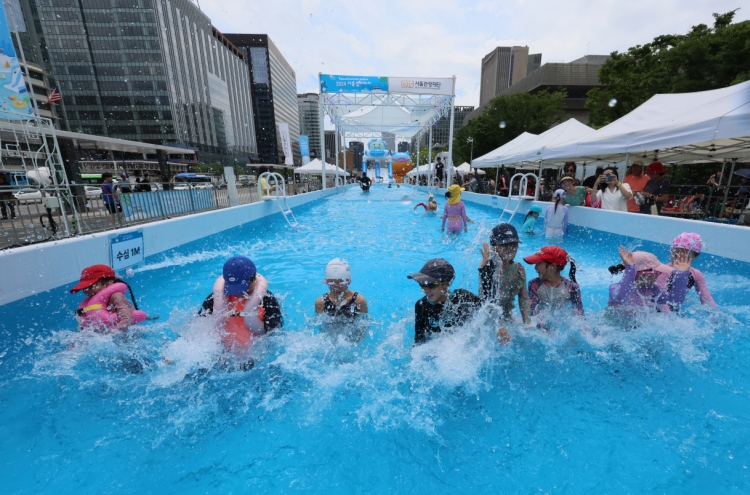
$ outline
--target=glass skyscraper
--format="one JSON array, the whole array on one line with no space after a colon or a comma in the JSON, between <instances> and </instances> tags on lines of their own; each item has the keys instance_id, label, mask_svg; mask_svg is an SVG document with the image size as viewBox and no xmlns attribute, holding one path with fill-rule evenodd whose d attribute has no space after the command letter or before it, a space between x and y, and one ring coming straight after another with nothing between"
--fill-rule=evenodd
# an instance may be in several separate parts
<instances>
[{"instance_id":1,"label":"glass skyscraper","mask_svg":"<svg viewBox=\"0 0 750 495\"><path fill-rule=\"evenodd\" d=\"M266 34L226 34L225 36L248 56L250 60L251 85L247 86L252 90L258 147L261 163L280 164L284 162L284 154L279 133L279 124L284 123L288 124L292 147L294 164L301 165L301 159L299 143L299 113L297 99L296 74L273 42Z\"/></svg>"},{"instance_id":2,"label":"glass skyscraper","mask_svg":"<svg viewBox=\"0 0 750 495\"><path fill-rule=\"evenodd\" d=\"M27 26L35 26L25 37L33 41L27 45L37 52L33 57L42 61L56 81L64 98L69 123L72 131L160 144L176 145L198 150L198 159L203 163L244 164L257 155L251 94L249 90L248 58L211 25L210 19L188 0L21 0Z\"/></svg>"},{"instance_id":3,"label":"glass skyscraper","mask_svg":"<svg viewBox=\"0 0 750 495\"><path fill-rule=\"evenodd\" d=\"M308 136L311 158L317 158L322 160L321 143L321 122L319 94L315 93L306 93L297 95L299 112L300 134Z\"/></svg>"}]
</instances>

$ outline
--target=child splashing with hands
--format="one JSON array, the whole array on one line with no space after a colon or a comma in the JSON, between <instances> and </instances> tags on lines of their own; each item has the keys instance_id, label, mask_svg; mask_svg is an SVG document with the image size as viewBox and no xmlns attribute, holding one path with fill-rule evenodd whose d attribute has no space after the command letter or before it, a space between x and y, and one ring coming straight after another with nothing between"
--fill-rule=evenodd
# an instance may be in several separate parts
<instances>
[{"instance_id":1,"label":"child splashing with hands","mask_svg":"<svg viewBox=\"0 0 750 495\"><path fill-rule=\"evenodd\" d=\"M690 264L687 290L694 286L700 298L701 303L713 307L717 306L712 297L706 283L704 275L697 269L691 266L692 262L700 255L703 245L700 235L696 233L683 232L672 241L670 252L670 263L665 266L674 267L676 263L687 262ZM656 285L663 291L667 291L669 285L674 283L671 274L661 273L656 281Z\"/></svg>"},{"instance_id":2,"label":"child splashing with hands","mask_svg":"<svg viewBox=\"0 0 750 495\"><path fill-rule=\"evenodd\" d=\"M514 300L517 296L522 319L525 324L530 324L530 305L529 298L526 288L526 275L524 267L519 263L514 261L520 242L516 229L512 225L505 223L493 228L489 243L483 243L482 254L479 270L479 291L480 297L484 302L490 301L500 306L503 312L502 321L504 323L512 320L511 313L514 306ZM503 325L499 330L497 335L500 343L507 343L510 339L507 328Z\"/></svg>"},{"instance_id":3,"label":"child splashing with hands","mask_svg":"<svg viewBox=\"0 0 750 495\"><path fill-rule=\"evenodd\" d=\"M116 276L115 272L108 265L93 265L83 270L78 284L70 290L70 293L76 293L82 290L87 297L80 303L76 313L80 329L89 329L102 333L114 333L122 331L134 324L142 322L148 319L146 313L138 309L132 290L126 283ZM125 296L126 291L130 292L133 305L128 302Z\"/></svg>"},{"instance_id":4,"label":"child splashing with hands","mask_svg":"<svg viewBox=\"0 0 750 495\"><path fill-rule=\"evenodd\" d=\"M544 309L557 310L568 307L575 313L582 316L584 315L580 289L575 280L576 265L565 250L557 246L545 246L536 253L523 259L527 263L532 264L540 277L530 280L528 290L532 314L538 314ZM571 265L569 275L570 279L562 277L561 273L569 261Z\"/></svg>"},{"instance_id":5,"label":"child splashing with hands","mask_svg":"<svg viewBox=\"0 0 750 495\"><path fill-rule=\"evenodd\" d=\"M419 206L423 207L425 211L429 213L436 214L438 206L437 202L436 202L432 193L429 193L428 200L427 204L423 203L419 203L413 207L415 211Z\"/></svg>"}]
</instances>

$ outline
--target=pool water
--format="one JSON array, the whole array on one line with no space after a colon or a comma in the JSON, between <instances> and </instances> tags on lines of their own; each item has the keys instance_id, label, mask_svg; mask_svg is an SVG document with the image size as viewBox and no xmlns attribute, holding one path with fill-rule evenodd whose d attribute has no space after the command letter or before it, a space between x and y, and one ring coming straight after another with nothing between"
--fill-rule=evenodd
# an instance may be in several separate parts
<instances>
[{"instance_id":1,"label":"pool water","mask_svg":"<svg viewBox=\"0 0 750 495\"><path fill-rule=\"evenodd\" d=\"M511 325L512 344L497 345L492 315L485 311L460 330L413 348L413 306L423 293L405 276L433 257L446 257L458 271L454 286L477 292L480 248L499 216L499 210L467 203L470 233L450 237L441 233L439 217L411 209L427 195L412 189L375 186L368 195L355 188L296 209L300 227L291 230L278 214L152 257L129 280L143 309L160 319L116 337L77 333L71 315L81 298L64 287L4 306L0 323L0 452L4 493L245 493L251 491L297 493L748 493L750 457L750 344L748 340L750 266L703 254L694 265L703 271L721 311L711 313L700 305L694 290L682 315L655 314L639 325L623 325L605 313L608 287L613 281L606 268L618 261L618 245L648 250L667 260L666 246L574 227L561 244L576 260L587 318L583 321L559 315L550 322L550 333ZM285 328L265 340L252 370L238 373L214 367L221 354L219 332L195 314L227 258L241 254L253 259L284 307ZM327 261L335 257L347 258L352 268L352 288L368 298L371 316L368 338L359 346L336 341L319 332L313 302L326 291L322 282ZM545 244L543 236L524 236L517 261Z\"/></svg>"}]
</instances>

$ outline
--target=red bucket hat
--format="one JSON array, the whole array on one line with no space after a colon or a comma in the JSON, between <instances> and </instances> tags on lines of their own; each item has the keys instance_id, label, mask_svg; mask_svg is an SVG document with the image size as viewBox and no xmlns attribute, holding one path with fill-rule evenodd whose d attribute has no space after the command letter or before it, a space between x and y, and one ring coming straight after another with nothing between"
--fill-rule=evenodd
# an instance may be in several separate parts
<instances>
[{"instance_id":1,"label":"red bucket hat","mask_svg":"<svg viewBox=\"0 0 750 495\"><path fill-rule=\"evenodd\" d=\"M83 270L81 274L79 283L69 291L71 293L75 293L92 285L104 278L118 278L112 268L106 265L99 264L88 267Z\"/></svg>"},{"instance_id":2,"label":"red bucket hat","mask_svg":"<svg viewBox=\"0 0 750 495\"><path fill-rule=\"evenodd\" d=\"M667 171L661 162L654 162L650 164L649 165L647 169L645 174L649 175L655 174L657 175L661 175L666 174Z\"/></svg>"},{"instance_id":3,"label":"red bucket hat","mask_svg":"<svg viewBox=\"0 0 750 495\"><path fill-rule=\"evenodd\" d=\"M568 253L563 249L557 246L545 246L533 255L523 258L526 263L531 264L536 264L542 262L548 262L564 268L568 261Z\"/></svg>"}]
</instances>

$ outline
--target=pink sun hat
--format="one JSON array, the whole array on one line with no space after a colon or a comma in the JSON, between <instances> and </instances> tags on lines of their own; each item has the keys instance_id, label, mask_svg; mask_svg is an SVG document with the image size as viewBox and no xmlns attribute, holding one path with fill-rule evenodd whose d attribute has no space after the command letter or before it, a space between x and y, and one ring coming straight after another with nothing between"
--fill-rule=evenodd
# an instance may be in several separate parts
<instances>
[{"instance_id":1,"label":"pink sun hat","mask_svg":"<svg viewBox=\"0 0 750 495\"><path fill-rule=\"evenodd\" d=\"M689 250L694 252L700 254L703 246L702 240L699 234L687 232L683 232L675 238L671 244L671 248L681 248Z\"/></svg>"}]
</instances>

